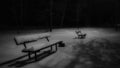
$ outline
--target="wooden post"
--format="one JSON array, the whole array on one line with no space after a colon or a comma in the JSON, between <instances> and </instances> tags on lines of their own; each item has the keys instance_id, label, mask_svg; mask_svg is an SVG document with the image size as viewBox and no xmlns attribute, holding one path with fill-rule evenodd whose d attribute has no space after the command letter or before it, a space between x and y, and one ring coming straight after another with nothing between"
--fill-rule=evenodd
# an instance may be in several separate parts
<instances>
[{"instance_id":1,"label":"wooden post","mask_svg":"<svg viewBox=\"0 0 120 68\"><path fill-rule=\"evenodd\" d=\"M31 59L31 56L29 55L31 55L29 51L28 54L28 58Z\"/></svg>"},{"instance_id":2,"label":"wooden post","mask_svg":"<svg viewBox=\"0 0 120 68\"><path fill-rule=\"evenodd\" d=\"M22 25L23 21L23 12L24 10L23 9L24 5L23 7L24 0L21 0L20 8L21 6L20 11L20 27L22 27L23 23Z\"/></svg>"},{"instance_id":3,"label":"wooden post","mask_svg":"<svg viewBox=\"0 0 120 68\"><path fill-rule=\"evenodd\" d=\"M51 48L51 53L52 51L52 46L50 46Z\"/></svg>"},{"instance_id":4,"label":"wooden post","mask_svg":"<svg viewBox=\"0 0 120 68\"><path fill-rule=\"evenodd\" d=\"M53 7L53 0L51 0L50 3L50 25L49 23L50 32L52 32L52 28L53 18L53 11L52 13Z\"/></svg>"},{"instance_id":5,"label":"wooden post","mask_svg":"<svg viewBox=\"0 0 120 68\"><path fill-rule=\"evenodd\" d=\"M24 47L27 48L26 43L23 43Z\"/></svg>"},{"instance_id":6,"label":"wooden post","mask_svg":"<svg viewBox=\"0 0 120 68\"><path fill-rule=\"evenodd\" d=\"M50 41L47 36L46 39L48 42Z\"/></svg>"},{"instance_id":7,"label":"wooden post","mask_svg":"<svg viewBox=\"0 0 120 68\"><path fill-rule=\"evenodd\" d=\"M55 43L56 51L59 50L57 48L58 42L56 45Z\"/></svg>"},{"instance_id":8,"label":"wooden post","mask_svg":"<svg viewBox=\"0 0 120 68\"><path fill-rule=\"evenodd\" d=\"M78 1L76 14L77 22L76 21L77 25L76 23L77 27L78 29L79 27L79 18L80 14L79 16L80 11L80 7L79 3L80 5L79 1Z\"/></svg>"},{"instance_id":9,"label":"wooden post","mask_svg":"<svg viewBox=\"0 0 120 68\"><path fill-rule=\"evenodd\" d=\"M35 61L37 61L37 52L35 50L34 55L35 53Z\"/></svg>"},{"instance_id":10,"label":"wooden post","mask_svg":"<svg viewBox=\"0 0 120 68\"><path fill-rule=\"evenodd\" d=\"M67 0L66 1L65 0L66 4L63 10L63 14L61 20L61 24L60 25L62 28L64 20L66 11L67 5Z\"/></svg>"}]
</instances>

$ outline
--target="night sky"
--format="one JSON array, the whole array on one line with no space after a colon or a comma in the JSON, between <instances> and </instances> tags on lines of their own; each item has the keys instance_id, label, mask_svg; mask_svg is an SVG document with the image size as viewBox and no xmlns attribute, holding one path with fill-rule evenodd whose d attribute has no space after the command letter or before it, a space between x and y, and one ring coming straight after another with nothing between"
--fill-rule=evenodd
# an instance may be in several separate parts
<instances>
[{"instance_id":1,"label":"night sky","mask_svg":"<svg viewBox=\"0 0 120 68\"><path fill-rule=\"evenodd\" d=\"M118 0L53 0L53 3L52 0L9 0L8 2L6 16L6 21L3 22L0 27L4 28L8 27L9 28L16 28L33 27L49 27L51 22L54 27L76 27L93 26L113 26L119 23L120 15L119 10L120 12L120 4L119 6L120 1ZM52 11L52 14L50 12ZM51 14L52 16L52 18L51 18ZM51 7L52 5L52 9Z\"/></svg>"}]
</instances>

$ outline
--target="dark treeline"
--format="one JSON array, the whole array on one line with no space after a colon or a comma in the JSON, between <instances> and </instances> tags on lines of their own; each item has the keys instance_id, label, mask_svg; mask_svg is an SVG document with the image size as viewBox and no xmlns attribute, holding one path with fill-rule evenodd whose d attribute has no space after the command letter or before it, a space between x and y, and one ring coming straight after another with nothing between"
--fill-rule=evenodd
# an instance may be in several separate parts
<instances>
[{"instance_id":1,"label":"dark treeline","mask_svg":"<svg viewBox=\"0 0 120 68\"><path fill-rule=\"evenodd\" d=\"M112 26L118 23L119 23L120 14L119 13L120 8L119 4L119 0L9 0L7 4L8 4L7 10L6 17L7 20L3 23L2 23L0 27L13 27L13 25L16 29L16 27L21 28L30 26L29 27L35 26L33 27L49 27L50 23L51 23L50 20L51 18L52 20L52 26L62 27L65 26L75 27L88 26ZM52 11L51 10L51 1L53 1L52 6ZM52 12L52 16L52 18L49 17L51 17L50 12Z\"/></svg>"}]
</instances>

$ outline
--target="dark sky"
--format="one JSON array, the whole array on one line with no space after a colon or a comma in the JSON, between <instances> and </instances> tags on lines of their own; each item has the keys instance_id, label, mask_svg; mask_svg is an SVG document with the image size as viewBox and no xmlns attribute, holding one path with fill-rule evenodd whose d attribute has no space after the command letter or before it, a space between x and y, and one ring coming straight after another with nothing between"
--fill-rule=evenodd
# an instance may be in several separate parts
<instances>
[{"instance_id":1,"label":"dark sky","mask_svg":"<svg viewBox=\"0 0 120 68\"><path fill-rule=\"evenodd\" d=\"M51 20L50 21L51 17L50 12L51 12L50 7L51 6L52 6L52 25L55 26L59 26L57 27L64 26L83 26L101 26L110 24L119 23L120 14L119 13L120 8L119 3L120 3L119 0L53 0L53 3L54 4L50 5L52 0L10 0L8 1L8 5L7 10L9 11L5 14L7 14L6 18L8 19L3 23L0 25L2 25L1 27L11 26L12 27L18 27L23 26L21 27L31 26L40 27L45 26L43 27L48 27Z\"/></svg>"}]
</instances>

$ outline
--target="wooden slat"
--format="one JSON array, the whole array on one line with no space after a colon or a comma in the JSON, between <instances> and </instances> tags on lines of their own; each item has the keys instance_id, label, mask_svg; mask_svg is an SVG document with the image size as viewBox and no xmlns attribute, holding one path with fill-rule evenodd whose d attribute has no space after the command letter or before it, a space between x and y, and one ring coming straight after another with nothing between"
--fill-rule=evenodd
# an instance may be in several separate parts
<instances>
[{"instance_id":1,"label":"wooden slat","mask_svg":"<svg viewBox=\"0 0 120 68\"><path fill-rule=\"evenodd\" d=\"M16 36L15 39L18 44L28 43L31 42L35 41L39 39L44 39L42 38L50 37L50 34L48 33L42 33L40 34L34 34L28 35Z\"/></svg>"}]
</instances>

